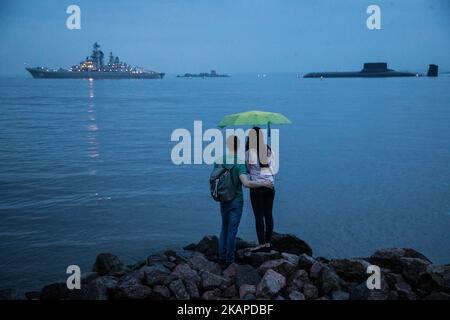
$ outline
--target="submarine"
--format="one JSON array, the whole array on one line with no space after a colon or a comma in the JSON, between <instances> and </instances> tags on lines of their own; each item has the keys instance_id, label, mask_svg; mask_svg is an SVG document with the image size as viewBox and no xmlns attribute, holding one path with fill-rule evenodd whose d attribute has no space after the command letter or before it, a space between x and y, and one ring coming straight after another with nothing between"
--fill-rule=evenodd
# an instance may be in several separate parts
<instances>
[{"instance_id":1,"label":"submarine","mask_svg":"<svg viewBox=\"0 0 450 320\"><path fill-rule=\"evenodd\" d=\"M424 76L418 73L398 71L393 70L388 68L387 63L383 62L372 62L370 63L364 63L363 69L359 71L341 72L314 72L305 74L302 78L348 78L361 77L365 78L384 77L409 77ZM434 64L430 64L428 69L427 76L432 77L438 76L438 66Z\"/></svg>"}]
</instances>

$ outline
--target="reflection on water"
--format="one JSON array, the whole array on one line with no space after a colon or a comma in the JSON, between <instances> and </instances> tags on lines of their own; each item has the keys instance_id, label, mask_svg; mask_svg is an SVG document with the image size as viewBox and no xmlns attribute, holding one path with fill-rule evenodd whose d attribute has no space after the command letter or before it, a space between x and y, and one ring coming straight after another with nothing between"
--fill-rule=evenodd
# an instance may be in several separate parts
<instances>
[{"instance_id":1,"label":"reflection on water","mask_svg":"<svg viewBox=\"0 0 450 320\"><path fill-rule=\"evenodd\" d=\"M90 175L97 175L97 170L95 166L96 162L100 159L99 147L97 137L98 126L96 120L95 110L94 91L94 81L91 79L89 79L88 84L88 95L89 97L87 105L88 116L89 122L87 125L87 137L86 139L88 143L88 157L92 159L98 159L88 163L93 166L89 170Z\"/></svg>"}]
</instances>

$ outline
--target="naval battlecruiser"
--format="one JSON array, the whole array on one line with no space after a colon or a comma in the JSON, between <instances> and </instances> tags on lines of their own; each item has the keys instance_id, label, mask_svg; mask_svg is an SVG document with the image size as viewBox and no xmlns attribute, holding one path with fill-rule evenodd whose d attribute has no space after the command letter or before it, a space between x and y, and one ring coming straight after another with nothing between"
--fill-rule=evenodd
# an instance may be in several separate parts
<instances>
[{"instance_id":1,"label":"naval battlecruiser","mask_svg":"<svg viewBox=\"0 0 450 320\"><path fill-rule=\"evenodd\" d=\"M303 76L303 78L346 78L361 77L365 78L382 77L410 77L423 76L422 74L410 72L398 71L392 70L387 67L387 63L383 62L376 62L372 63L364 63L363 69L359 71L339 72L318 72L308 73ZM434 64L430 64L427 76L432 77L438 76L438 66Z\"/></svg>"},{"instance_id":2,"label":"naval battlecruiser","mask_svg":"<svg viewBox=\"0 0 450 320\"><path fill-rule=\"evenodd\" d=\"M68 69L58 68L60 69L53 69L42 67L26 68L34 78L75 79L147 79L162 79L165 74L159 72L146 70L139 67L133 67L124 62L120 61L118 57L111 52L109 56L109 60L107 64L104 63L104 53L100 49L100 45L96 42L93 46L93 50L91 55L77 65L75 65Z\"/></svg>"}]
</instances>

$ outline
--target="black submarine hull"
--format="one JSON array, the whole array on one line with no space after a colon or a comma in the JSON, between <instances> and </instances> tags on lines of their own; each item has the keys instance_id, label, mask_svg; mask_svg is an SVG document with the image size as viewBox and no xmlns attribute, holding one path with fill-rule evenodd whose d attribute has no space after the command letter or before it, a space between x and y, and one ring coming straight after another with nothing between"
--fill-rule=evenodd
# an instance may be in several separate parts
<instances>
[{"instance_id":1,"label":"black submarine hull","mask_svg":"<svg viewBox=\"0 0 450 320\"><path fill-rule=\"evenodd\" d=\"M303 76L303 78L376 78L399 77L415 77L422 76L421 74L410 72L396 71L388 68L387 63L383 62L372 62L370 63L364 63L363 69L359 71L345 72L318 72L308 73ZM438 76L438 66L430 63L427 76L432 77Z\"/></svg>"},{"instance_id":2,"label":"black submarine hull","mask_svg":"<svg viewBox=\"0 0 450 320\"><path fill-rule=\"evenodd\" d=\"M373 78L396 77L412 77L419 76L418 74L406 72L389 71L385 72L363 72L317 72L305 74L302 78Z\"/></svg>"}]
</instances>

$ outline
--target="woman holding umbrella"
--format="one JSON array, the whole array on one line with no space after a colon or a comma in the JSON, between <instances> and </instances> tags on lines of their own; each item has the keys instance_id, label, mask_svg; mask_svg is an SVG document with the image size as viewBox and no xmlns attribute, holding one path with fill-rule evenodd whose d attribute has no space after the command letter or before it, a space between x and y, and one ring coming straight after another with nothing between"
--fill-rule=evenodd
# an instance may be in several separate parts
<instances>
[{"instance_id":1,"label":"woman holding umbrella","mask_svg":"<svg viewBox=\"0 0 450 320\"><path fill-rule=\"evenodd\" d=\"M249 177L251 181L260 182L269 182L274 186L274 174L275 158L272 150L264 141L264 137L262 132L259 127L253 127L249 133L246 144L246 165ZM250 189L250 198L255 220L256 231L259 244L254 250L270 250L270 244L273 231L273 217L272 212L275 193L275 188L262 187Z\"/></svg>"}]
</instances>

